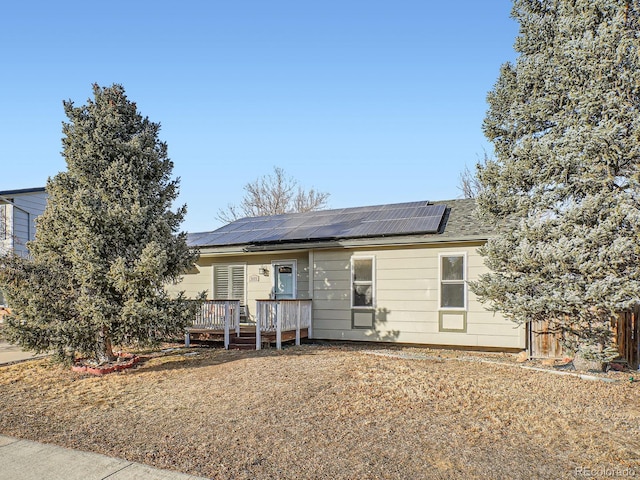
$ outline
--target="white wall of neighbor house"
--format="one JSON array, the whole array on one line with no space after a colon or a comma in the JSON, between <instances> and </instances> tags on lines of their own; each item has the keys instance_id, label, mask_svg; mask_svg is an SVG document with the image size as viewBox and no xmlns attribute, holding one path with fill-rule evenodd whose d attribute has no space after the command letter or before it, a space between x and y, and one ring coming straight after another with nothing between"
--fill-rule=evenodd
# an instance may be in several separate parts
<instances>
[{"instance_id":1,"label":"white wall of neighbor house","mask_svg":"<svg viewBox=\"0 0 640 480\"><path fill-rule=\"evenodd\" d=\"M0 239L0 246L5 252L11 250L20 255L25 255L28 253L26 243L35 238L35 221L38 216L42 214L46 206L47 196L46 192L31 192L29 193L17 194L10 199L14 205L9 204L5 204L0 207L0 214L4 223L2 230L3 235Z\"/></svg>"},{"instance_id":2,"label":"white wall of neighbor house","mask_svg":"<svg viewBox=\"0 0 640 480\"><path fill-rule=\"evenodd\" d=\"M5 254L12 250L13 246L13 206L9 204L0 204L0 255Z\"/></svg>"},{"instance_id":3,"label":"white wall of neighbor house","mask_svg":"<svg viewBox=\"0 0 640 480\"><path fill-rule=\"evenodd\" d=\"M465 259L466 281L474 280L487 269L477 251L478 245L451 244L451 245L351 249L339 250L314 250L313 302L314 338L321 339L394 342L475 347L510 348L525 348L525 330L499 315L486 310L467 287L466 308L448 310L440 308L440 269L441 255L463 255ZM367 319L366 310L351 309L351 256L361 257L372 256L375 260L374 301L375 319L372 327L362 328ZM352 320L352 311L359 312Z\"/></svg>"},{"instance_id":4,"label":"white wall of neighbor house","mask_svg":"<svg viewBox=\"0 0 640 480\"><path fill-rule=\"evenodd\" d=\"M0 204L0 255L12 252L22 256L28 256L27 242L35 238L35 221L37 217L43 213L47 202L47 194L44 192L31 192L27 193L17 194L8 199L13 203L4 203ZM6 301L0 290L0 305L4 305Z\"/></svg>"},{"instance_id":5,"label":"white wall of neighbor house","mask_svg":"<svg viewBox=\"0 0 640 480\"><path fill-rule=\"evenodd\" d=\"M180 282L167 287L170 293L175 294L180 291L184 291L187 297L194 298L202 291L207 291L207 299L214 299L214 285L213 274L215 265L241 265L245 267L245 298L249 319L254 320L256 305L256 300L269 299L272 293L273 283L272 262L295 260L296 268L296 297L300 299L310 299L309 284L309 254L305 252L288 252L280 254L252 254L236 255L202 256L194 269L183 276Z\"/></svg>"}]
</instances>

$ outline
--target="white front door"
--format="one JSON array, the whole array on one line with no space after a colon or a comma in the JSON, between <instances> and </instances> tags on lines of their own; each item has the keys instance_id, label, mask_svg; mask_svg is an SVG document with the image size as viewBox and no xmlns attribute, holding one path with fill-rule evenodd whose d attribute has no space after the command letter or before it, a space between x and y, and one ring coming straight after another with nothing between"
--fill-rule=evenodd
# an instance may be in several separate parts
<instances>
[{"instance_id":1,"label":"white front door","mask_svg":"<svg viewBox=\"0 0 640 480\"><path fill-rule=\"evenodd\" d=\"M283 261L281 262L273 262L272 266L274 273L273 277L274 281L273 290L275 299L292 299L296 298L296 261Z\"/></svg>"}]
</instances>

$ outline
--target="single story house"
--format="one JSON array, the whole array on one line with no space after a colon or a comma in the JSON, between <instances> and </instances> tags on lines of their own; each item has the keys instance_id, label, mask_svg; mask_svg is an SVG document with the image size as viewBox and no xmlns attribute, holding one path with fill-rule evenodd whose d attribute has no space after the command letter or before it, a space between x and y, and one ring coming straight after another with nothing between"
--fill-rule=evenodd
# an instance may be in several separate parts
<instances>
[{"instance_id":1,"label":"single story house","mask_svg":"<svg viewBox=\"0 0 640 480\"><path fill-rule=\"evenodd\" d=\"M233 299L240 305L241 322L259 324L264 304L300 302L296 308L309 305L309 336L315 339L384 342L463 347L492 350L516 351L526 348L526 329L486 309L468 288L468 283L488 270L477 250L489 237L492 228L483 225L475 218L475 200L458 199L438 202L424 201L239 219L214 231L189 234L188 245L199 249L200 257L195 268L186 274L180 283L170 286L170 290L184 292L194 298L200 291L206 291L209 299Z\"/></svg>"}]
</instances>

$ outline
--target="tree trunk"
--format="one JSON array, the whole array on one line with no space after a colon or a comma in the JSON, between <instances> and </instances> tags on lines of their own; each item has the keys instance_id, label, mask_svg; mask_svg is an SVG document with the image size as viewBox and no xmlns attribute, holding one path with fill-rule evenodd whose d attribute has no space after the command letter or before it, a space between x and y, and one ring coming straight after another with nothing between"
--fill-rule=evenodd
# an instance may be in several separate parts
<instances>
[{"instance_id":1,"label":"tree trunk","mask_svg":"<svg viewBox=\"0 0 640 480\"><path fill-rule=\"evenodd\" d=\"M113 353L112 344L108 328L106 327L102 327L98 334L97 345L96 359L99 365L113 361L117 358L115 356Z\"/></svg>"},{"instance_id":2,"label":"tree trunk","mask_svg":"<svg viewBox=\"0 0 640 480\"><path fill-rule=\"evenodd\" d=\"M586 359L578 352L575 357L573 361L574 366L577 370L581 371L585 371L604 372L604 367L602 360Z\"/></svg>"}]
</instances>

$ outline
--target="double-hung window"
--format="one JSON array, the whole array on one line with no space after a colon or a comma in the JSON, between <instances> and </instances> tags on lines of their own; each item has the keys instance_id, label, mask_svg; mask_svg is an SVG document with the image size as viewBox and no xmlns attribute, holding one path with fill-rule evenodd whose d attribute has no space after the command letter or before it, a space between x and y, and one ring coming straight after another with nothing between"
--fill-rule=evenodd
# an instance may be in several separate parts
<instances>
[{"instance_id":1,"label":"double-hung window","mask_svg":"<svg viewBox=\"0 0 640 480\"><path fill-rule=\"evenodd\" d=\"M375 257L371 256L352 256L351 261L351 314L352 328L357 329L370 329L374 327L375 319L375 307L376 303L375 294Z\"/></svg>"},{"instance_id":2,"label":"double-hung window","mask_svg":"<svg viewBox=\"0 0 640 480\"><path fill-rule=\"evenodd\" d=\"M375 306L375 279L374 275L375 259L373 256L355 256L351 258L351 306L355 309L373 309Z\"/></svg>"},{"instance_id":3,"label":"double-hung window","mask_svg":"<svg viewBox=\"0 0 640 480\"><path fill-rule=\"evenodd\" d=\"M447 309L466 310L467 306L466 281L466 255L463 253L453 253L449 254L440 254L440 309Z\"/></svg>"}]
</instances>

